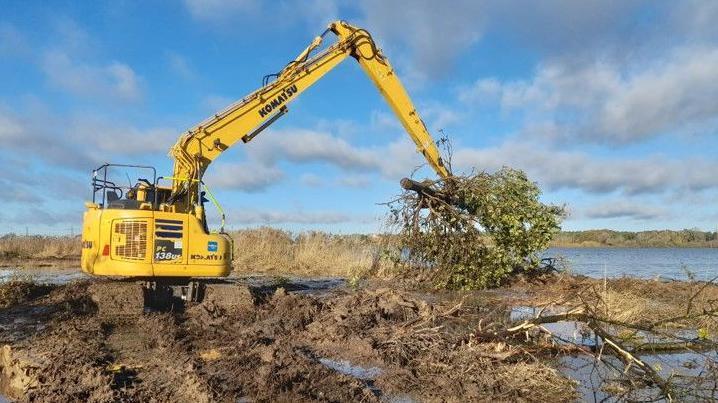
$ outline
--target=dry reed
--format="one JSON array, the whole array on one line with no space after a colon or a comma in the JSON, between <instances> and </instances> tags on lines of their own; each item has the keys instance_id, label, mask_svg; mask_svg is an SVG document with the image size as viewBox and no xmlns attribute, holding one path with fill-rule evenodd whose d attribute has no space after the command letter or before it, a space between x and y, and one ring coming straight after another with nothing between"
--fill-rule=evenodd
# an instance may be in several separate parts
<instances>
[{"instance_id":1,"label":"dry reed","mask_svg":"<svg viewBox=\"0 0 718 403\"><path fill-rule=\"evenodd\" d=\"M231 233L235 243L234 250L234 269L243 272L289 273L300 275L330 275L352 277L362 275L371 271L375 273L383 268L382 246L385 241L382 237L373 235L337 235L320 232L305 232L296 234L286 231L265 227L243 230Z\"/></svg>"},{"instance_id":2,"label":"dry reed","mask_svg":"<svg viewBox=\"0 0 718 403\"><path fill-rule=\"evenodd\" d=\"M41 236L37 235L29 236L5 235L0 238L0 259L6 260L17 259L79 259L81 248L81 244L80 237L60 236Z\"/></svg>"}]
</instances>

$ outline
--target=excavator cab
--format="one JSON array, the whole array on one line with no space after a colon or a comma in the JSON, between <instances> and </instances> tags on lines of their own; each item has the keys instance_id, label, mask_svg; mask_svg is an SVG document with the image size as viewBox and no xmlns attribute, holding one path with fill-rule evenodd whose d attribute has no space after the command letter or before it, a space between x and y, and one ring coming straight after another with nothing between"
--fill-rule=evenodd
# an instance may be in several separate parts
<instances>
[{"instance_id":1,"label":"excavator cab","mask_svg":"<svg viewBox=\"0 0 718 403\"><path fill-rule=\"evenodd\" d=\"M228 275L231 268L232 246L230 237L221 230L215 233L209 232L203 202L189 206L171 198L172 188L158 185L163 178L157 176L155 168L148 166L113 164L104 164L93 171L91 186L93 193L92 202L87 202L83 220L82 251L81 266L83 271L97 275L143 277L222 277ZM124 186L118 173L124 171L128 181L130 176L125 171L143 171L146 176L137 178L136 183Z\"/></svg>"}]
</instances>

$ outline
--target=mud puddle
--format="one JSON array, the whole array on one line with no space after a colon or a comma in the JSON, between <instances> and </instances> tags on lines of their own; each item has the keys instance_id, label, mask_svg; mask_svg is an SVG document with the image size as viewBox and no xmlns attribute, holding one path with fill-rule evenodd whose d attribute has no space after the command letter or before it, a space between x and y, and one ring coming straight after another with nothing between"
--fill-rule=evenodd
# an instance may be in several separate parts
<instances>
[{"instance_id":1,"label":"mud puddle","mask_svg":"<svg viewBox=\"0 0 718 403\"><path fill-rule=\"evenodd\" d=\"M352 364L352 363L346 360L340 360L338 361L325 358L320 358L318 361L327 367L343 374L348 375L361 380L367 381L371 381L380 376L383 372L383 370L377 367L371 367L367 368Z\"/></svg>"},{"instance_id":2,"label":"mud puddle","mask_svg":"<svg viewBox=\"0 0 718 403\"><path fill-rule=\"evenodd\" d=\"M334 360L320 357L319 362L328 368L345 375L350 376L356 379L363 381L370 390L378 397L382 397L383 393L379 388L374 385L375 379L379 377L384 371L377 367L371 367L367 368L356 365L346 360Z\"/></svg>"},{"instance_id":3,"label":"mud puddle","mask_svg":"<svg viewBox=\"0 0 718 403\"><path fill-rule=\"evenodd\" d=\"M385 372L382 368L374 367L363 367L346 360L333 360L322 357L319 361L325 366L338 372L355 378L364 381L365 383L376 396L380 398L382 402L391 403L415 403L418 401L407 395L386 395L380 388L375 385L375 380Z\"/></svg>"}]
</instances>

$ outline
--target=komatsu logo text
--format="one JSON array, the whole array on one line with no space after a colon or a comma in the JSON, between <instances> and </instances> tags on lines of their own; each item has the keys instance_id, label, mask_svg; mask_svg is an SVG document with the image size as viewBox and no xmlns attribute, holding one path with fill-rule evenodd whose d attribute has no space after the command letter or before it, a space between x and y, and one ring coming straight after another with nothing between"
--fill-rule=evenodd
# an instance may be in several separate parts
<instances>
[{"instance_id":1,"label":"komatsu logo text","mask_svg":"<svg viewBox=\"0 0 718 403\"><path fill-rule=\"evenodd\" d=\"M260 117L264 117L271 113L275 109L283 104L291 97L297 92L297 88L296 84L291 86L284 89L279 95L263 106L258 110Z\"/></svg>"}]
</instances>

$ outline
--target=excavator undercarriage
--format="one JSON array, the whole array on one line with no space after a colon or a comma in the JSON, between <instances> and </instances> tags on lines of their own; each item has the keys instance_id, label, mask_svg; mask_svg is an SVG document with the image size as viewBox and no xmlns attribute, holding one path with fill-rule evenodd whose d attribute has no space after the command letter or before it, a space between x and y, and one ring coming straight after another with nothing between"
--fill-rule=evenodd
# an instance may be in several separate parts
<instances>
[{"instance_id":1,"label":"excavator undercarriage","mask_svg":"<svg viewBox=\"0 0 718 403\"><path fill-rule=\"evenodd\" d=\"M109 279L92 283L90 287L91 297L98 310L99 314L107 318L128 319L136 317L142 313L153 312L171 312L180 313L191 307L204 303L210 310L225 309L224 305L252 303L263 290L259 288L252 289L243 281L236 279L159 278L137 278Z\"/></svg>"}]
</instances>

